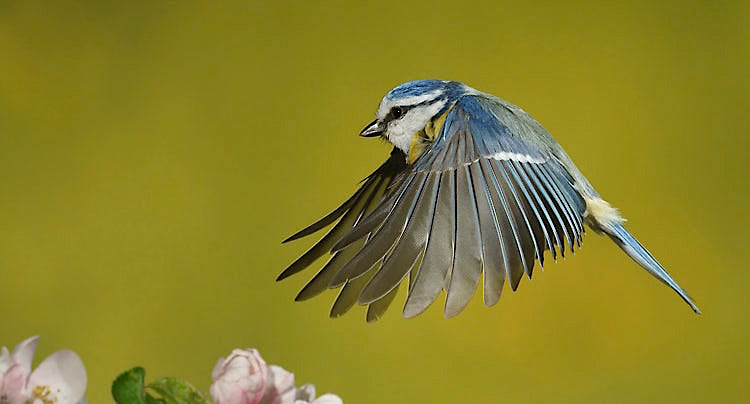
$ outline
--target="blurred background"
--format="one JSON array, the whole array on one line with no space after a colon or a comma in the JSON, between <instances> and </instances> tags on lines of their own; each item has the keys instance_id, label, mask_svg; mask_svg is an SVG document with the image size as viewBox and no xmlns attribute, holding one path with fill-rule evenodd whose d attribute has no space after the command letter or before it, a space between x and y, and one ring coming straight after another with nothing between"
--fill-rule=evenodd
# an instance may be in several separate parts
<instances>
[{"instance_id":1,"label":"blurred background","mask_svg":"<svg viewBox=\"0 0 750 404\"><path fill-rule=\"evenodd\" d=\"M298 383L313 382L320 392L333 391L350 403L421 402L730 402L745 397L750 339L747 250L750 101L750 2L636 2L614 5L599 1L462 5L456 2L254 2L62 2L2 1L0 7L0 343L10 347L33 333L42 336L35 363L58 349L71 348L81 356L88 370L90 403L111 402L109 387L116 374L138 364L146 367L148 379L169 375L186 378L207 391L215 361L235 347L257 347L266 359L295 372ZM400 319L403 294L380 322L366 325L362 307L335 321L327 317L335 291L301 304L292 300L321 264L279 284L273 279L314 241L310 239L281 246L280 240L337 206L391 151L385 143L356 136L372 118L381 97L397 83L420 78L454 79L509 100L527 110L554 135L601 194L630 218L628 225L697 301L704 314L696 317L676 295L634 264L608 240L589 231L582 252L523 280L516 294L506 290L498 306L485 309L479 295L459 317L444 320L440 301L415 320Z\"/></svg>"}]
</instances>

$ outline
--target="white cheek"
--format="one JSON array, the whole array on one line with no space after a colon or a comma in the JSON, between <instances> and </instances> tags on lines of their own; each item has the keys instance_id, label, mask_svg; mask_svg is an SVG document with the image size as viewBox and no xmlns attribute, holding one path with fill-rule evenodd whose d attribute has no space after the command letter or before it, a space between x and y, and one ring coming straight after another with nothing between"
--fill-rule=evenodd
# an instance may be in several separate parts
<instances>
[{"instance_id":1,"label":"white cheek","mask_svg":"<svg viewBox=\"0 0 750 404\"><path fill-rule=\"evenodd\" d=\"M390 142L395 146L404 152L408 154L411 142L411 138L418 129L411 131L407 125L402 122L397 123L390 126L387 132L387 137Z\"/></svg>"},{"instance_id":2,"label":"white cheek","mask_svg":"<svg viewBox=\"0 0 750 404\"><path fill-rule=\"evenodd\" d=\"M390 123L386 135L389 141L405 153L409 152L412 137L415 133L424 128L428 121L442 109L446 101L440 101L425 107L417 107L410 110L402 119Z\"/></svg>"}]
</instances>

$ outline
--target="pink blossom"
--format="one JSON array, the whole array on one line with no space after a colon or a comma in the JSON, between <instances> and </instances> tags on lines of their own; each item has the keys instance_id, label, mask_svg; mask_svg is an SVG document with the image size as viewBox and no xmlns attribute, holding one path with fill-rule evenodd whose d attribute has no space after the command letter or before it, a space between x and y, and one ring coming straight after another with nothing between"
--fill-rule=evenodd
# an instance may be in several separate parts
<instances>
[{"instance_id":1,"label":"pink blossom","mask_svg":"<svg viewBox=\"0 0 750 404\"><path fill-rule=\"evenodd\" d=\"M212 377L214 381L209 390L216 403L259 404L268 387L269 370L265 362L256 350L244 350L235 349L226 359L220 358L213 370Z\"/></svg>"},{"instance_id":2,"label":"pink blossom","mask_svg":"<svg viewBox=\"0 0 750 404\"><path fill-rule=\"evenodd\" d=\"M216 404L343 404L342 399L332 394L327 394L315 399L315 387L309 384L296 388L294 374L278 366L272 365L267 365L256 349L241 350L236 349L226 358L220 358L212 373L213 382L210 388L210 393Z\"/></svg>"},{"instance_id":3,"label":"pink blossom","mask_svg":"<svg viewBox=\"0 0 750 404\"><path fill-rule=\"evenodd\" d=\"M67 404L78 404L87 402L84 396L87 382L86 372L83 364L79 357L72 351L66 350L57 351L48 357L32 372L31 367L33 357L40 337L34 336L23 341L14 348L11 354L5 346L0 352L0 403L19 404L38 401L46 403Z\"/></svg>"}]
</instances>

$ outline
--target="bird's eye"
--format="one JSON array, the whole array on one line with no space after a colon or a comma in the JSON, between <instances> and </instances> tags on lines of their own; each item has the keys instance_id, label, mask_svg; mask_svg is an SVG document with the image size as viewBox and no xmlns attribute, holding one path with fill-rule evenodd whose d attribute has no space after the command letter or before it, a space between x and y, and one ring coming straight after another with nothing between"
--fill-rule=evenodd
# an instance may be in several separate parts
<instances>
[{"instance_id":1,"label":"bird's eye","mask_svg":"<svg viewBox=\"0 0 750 404\"><path fill-rule=\"evenodd\" d=\"M405 112L403 107L399 106L395 107L393 107L390 112L391 112L392 119L399 119L404 113Z\"/></svg>"}]
</instances>

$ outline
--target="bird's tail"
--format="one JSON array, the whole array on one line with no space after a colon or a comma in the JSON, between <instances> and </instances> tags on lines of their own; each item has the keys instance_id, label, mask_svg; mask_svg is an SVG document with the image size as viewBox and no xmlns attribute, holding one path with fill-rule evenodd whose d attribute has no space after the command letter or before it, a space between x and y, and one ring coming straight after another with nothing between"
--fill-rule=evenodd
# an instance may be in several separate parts
<instances>
[{"instance_id":1,"label":"bird's tail","mask_svg":"<svg viewBox=\"0 0 750 404\"><path fill-rule=\"evenodd\" d=\"M603 229L614 242L628 255L651 274L674 290L692 309L695 313L700 314L700 312L687 292L681 288L654 257L619 223L613 223Z\"/></svg>"}]
</instances>

